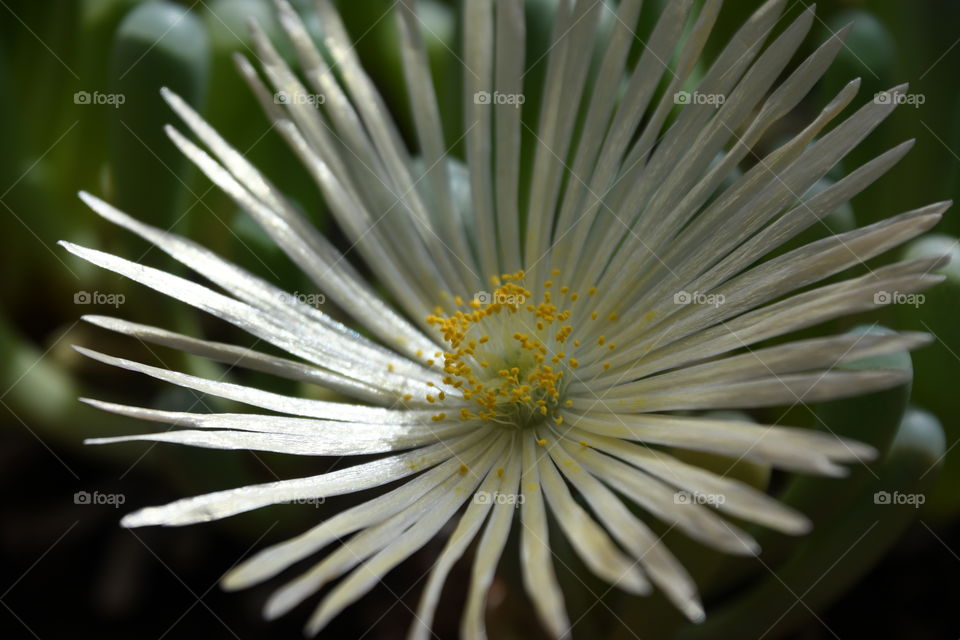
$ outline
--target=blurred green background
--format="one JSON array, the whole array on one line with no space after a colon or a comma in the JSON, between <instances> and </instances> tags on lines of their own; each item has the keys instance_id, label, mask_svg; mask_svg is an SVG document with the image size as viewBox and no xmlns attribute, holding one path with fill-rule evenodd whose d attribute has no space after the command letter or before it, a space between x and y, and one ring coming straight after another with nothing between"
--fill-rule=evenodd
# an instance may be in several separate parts
<instances>
[{"instance_id":1,"label":"blurred green background","mask_svg":"<svg viewBox=\"0 0 960 640\"><path fill-rule=\"evenodd\" d=\"M181 273L166 257L87 211L75 195L82 188L155 225L181 233L294 292L311 286L232 203L182 160L161 129L176 120L157 92L166 85L188 100L340 244L344 240L327 220L320 196L237 75L231 56L236 51L255 61L246 21L253 17L272 35L285 58L293 59L267 0L0 0L0 390L1 565L0 628L3 637L61 637L80 628L103 637L299 637L303 611L271 624L260 621L259 610L272 585L226 596L214 585L223 572L254 548L281 540L365 496L342 498L314 506L283 506L188 530L123 531L116 524L124 511L206 491L327 471L343 461L146 446L83 447L83 438L141 431L144 425L95 411L75 399L86 396L176 410L221 411L238 407L84 361L70 346L76 344L174 369L295 393L321 395L323 391L283 384L96 330L78 320L83 313L111 315L213 339L243 343L249 339L186 308L72 258L55 243L65 239ZM659 597L639 602L580 578L575 558L561 572L579 637L871 637L956 638L960 631L951 607L960 597L956 577L960 564L960 437L960 261L944 269L948 279L918 306L897 305L826 327L835 331L874 325L931 332L936 343L912 356L913 385L860 400L752 414L748 419L819 426L877 443L886 455L869 469L856 469L850 481L793 479L753 468L734 472L812 513L818 530L795 544L767 534L761 559L732 562L668 535L703 586L710 619L702 629L684 628ZM824 0L800 57L851 20L856 23L837 62L811 95L762 142L764 152L804 124L852 77L864 79L856 105L905 80L917 104L905 104L842 163L847 172L905 139L916 138L914 150L880 181L827 220L835 232L960 194L960 3L947 0L883 1ZM414 147L390 0L338 1L359 54ZM329 627L330 637L395 638L405 631L426 569L442 543L435 540ZM448 140L459 138L461 6L453 1L419 0ZM540 634L519 584L515 553L507 554L489 601L492 638L528 638ZM557 0L526 2L529 74L524 119L534 128L539 110L537 88ZM949 210L935 234L901 250L898 255L960 254L958 213ZM727 1L706 52L712 56L759 2ZM462 590L455 586L446 591L437 636L455 636ZM638 52L665 0L647 0L638 32ZM876 504L877 491L923 496L922 507ZM79 491L123 495L121 507L76 503ZM323 32L306 1L295 2L316 37ZM808 3L791 2L779 30ZM910 360L894 359L884 365L910 367ZM462 567L450 582L465 582Z\"/></svg>"}]
</instances>

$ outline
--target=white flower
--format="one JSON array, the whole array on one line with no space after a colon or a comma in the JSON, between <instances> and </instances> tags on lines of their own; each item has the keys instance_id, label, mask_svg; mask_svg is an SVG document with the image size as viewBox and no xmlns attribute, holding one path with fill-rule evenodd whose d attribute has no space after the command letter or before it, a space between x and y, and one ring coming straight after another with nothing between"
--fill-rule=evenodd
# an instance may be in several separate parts
<instances>
[{"instance_id":1,"label":"white flower","mask_svg":"<svg viewBox=\"0 0 960 640\"><path fill-rule=\"evenodd\" d=\"M735 554L755 554L758 544L721 513L795 535L809 530L807 519L751 487L682 462L658 446L701 450L803 472L841 475L844 463L871 457L872 448L819 432L673 413L679 411L763 407L829 399L882 389L905 381L900 371L835 369L841 363L922 346L924 335L839 335L753 349L760 342L846 314L872 309L877 291L917 292L940 280L931 273L940 260L901 261L831 285L815 284L918 236L936 223L947 204L931 205L764 260L773 251L868 186L905 154L910 143L895 147L823 191L809 189L896 107L898 100L872 100L823 133L854 97L858 82L847 85L806 128L730 183L722 185L770 126L804 98L841 47L842 33L831 38L774 87L813 21L810 9L763 48L785 2L771 0L742 27L691 92L688 81L720 4L707 1L683 40L691 1L669 2L634 70L625 65L641 2L623 0L596 74L588 74L602 2L559 2L543 93L529 182L520 180L524 53L523 11L519 2L465 2L464 90L467 170L450 160L412 0L397 9L404 67L422 160L410 156L328 0L317 2L334 73L289 5L280 2L280 19L300 58L305 87L259 30L254 33L265 82L242 57L238 65L279 131L310 170L345 235L396 305L388 304L279 191L175 94L163 95L208 152L168 127L173 143L230 196L370 338L182 237L145 225L86 193L82 197L98 214L143 237L206 279L218 290L92 249L63 243L72 253L214 315L291 354L289 359L107 317L87 317L97 326L223 362L333 389L357 404L290 397L81 350L101 362L262 409L268 414L191 414L88 401L104 410L186 428L91 442L142 440L320 456L386 454L379 459L321 475L217 492L139 511L124 518L123 526L180 525L222 518L272 504L347 494L406 479L404 483L242 563L223 580L231 590L266 580L341 539L348 540L275 594L266 607L267 616L279 616L341 576L307 624L313 634L462 513L428 580L410 636L426 639L442 588L452 566L479 536L462 624L464 637L484 637L484 600L512 528L518 526L523 583L544 626L557 638L571 630L552 561L547 509L591 572L631 594L647 594L654 584L693 621L704 616L692 578L616 493L704 544ZM322 96L323 100L274 100L280 94Z\"/></svg>"}]
</instances>

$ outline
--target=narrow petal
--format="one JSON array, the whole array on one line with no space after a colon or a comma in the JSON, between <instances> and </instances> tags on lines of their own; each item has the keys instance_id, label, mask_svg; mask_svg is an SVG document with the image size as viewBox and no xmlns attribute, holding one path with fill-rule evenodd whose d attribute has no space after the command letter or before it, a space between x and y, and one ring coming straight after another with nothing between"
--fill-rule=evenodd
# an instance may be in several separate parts
<instances>
[{"instance_id":1,"label":"narrow petal","mask_svg":"<svg viewBox=\"0 0 960 640\"><path fill-rule=\"evenodd\" d=\"M178 526L220 519L270 505L305 499L322 498L355 492L383 485L429 468L460 453L490 435L486 429L479 429L472 434L415 450L316 476L247 486L179 500L162 506L142 509L124 517L121 524L127 528L153 525Z\"/></svg>"}]
</instances>

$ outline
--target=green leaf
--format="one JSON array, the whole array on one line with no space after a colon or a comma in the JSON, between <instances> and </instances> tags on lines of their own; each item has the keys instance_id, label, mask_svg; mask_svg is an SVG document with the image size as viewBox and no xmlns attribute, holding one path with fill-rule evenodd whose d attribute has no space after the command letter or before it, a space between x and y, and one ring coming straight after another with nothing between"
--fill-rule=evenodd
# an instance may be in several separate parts
<instances>
[{"instance_id":1,"label":"green leaf","mask_svg":"<svg viewBox=\"0 0 960 640\"><path fill-rule=\"evenodd\" d=\"M120 208L147 222L166 228L178 219L187 191L186 161L163 133L163 126L172 120L171 113L159 96L160 87L167 86L195 106L202 106L207 81L210 53L207 33L198 17L181 6L165 1L152 1L140 5L125 17L117 31L111 56L110 92L105 99L110 107L109 132L111 166L115 191L110 199Z\"/></svg>"},{"instance_id":2,"label":"green leaf","mask_svg":"<svg viewBox=\"0 0 960 640\"><path fill-rule=\"evenodd\" d=\"M941 234L931 234L916 240L907 246L903 254L904 260L947 255L951 261L938 272L946 277L945 281L916 298L916 306L907 304L893 305L899 326L932 334L936 342L914 354L917 370L914 388L914 400L931 411L942 421L949 446L960 440L960 406L957 402L955 381L960 379L960 308L960 247L956 238ZM960 448L954 446L947 458L938 484L926 506L926 511L933 519L944 520L957 517L960 512L960 493L956 490L960 482Z\"/></svg>"},{"instance_id":3,"label":"green leaf","mask_svg":"<svg viewBox=\"0 0 960 640\"><path fill-rule=\"evenodd\" d=\"M930 413L911 409L901 422L888 452L876 467L878 478L861 487L851 506L831 521L823 523L807 538L795 547L795 552L780 566L767 565L764 578L730 603L715 611L708 610L707 621L699 627L687 626L677 637L683 640L722 638L782 637L810 621L813 612L820 612L868 572L888 551L916 517L926 492L932 484L937 466L945 448L944 436L939 424ZM831 493L821 495L823 502L832 501Z\"/></svg>"}]
</instances>

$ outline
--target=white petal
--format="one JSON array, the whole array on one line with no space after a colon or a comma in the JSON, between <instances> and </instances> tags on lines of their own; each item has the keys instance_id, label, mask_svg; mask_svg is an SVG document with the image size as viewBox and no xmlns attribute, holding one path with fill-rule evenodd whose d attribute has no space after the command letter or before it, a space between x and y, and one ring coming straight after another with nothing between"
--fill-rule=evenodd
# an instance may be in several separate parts
<instances>
[{"instance_id":1,"label":"white petal","mask_svg":"<svg viewBox=\"0 0 960 640\"><path fill-rule=\"evenodd\" d=\"M198 413L154 410L85 399L92 406L121 415L179 426L215 430L208 439L201 432L181 431L91 439L86 443L99 444L140 440L155 440L221 448L245 448L243 443L249 443L249 448L270 447L263 450L282 451L289 446L290 452L305 455L362 455L403 449L435 442L476 429L479 425L459 421L430 421L420 424L383 424L335 421L307 418L254 414L216 413ZM218 430L233 430L253 433L233 433Z\"/></svg>"},{"instance_id":2,"label":"white petal","mask_svg":"<svg viewBox=\"0 0 960 640\"><path fill-rule=\"evenodd\" d=\"M726 420L649 414L620 414L591 411L589 415L564 414L565 421L590 432L608 436L720 454L771 464L786 469L843 476L845 470L833 462L870 460L877 455L872 447L836 436L815 431Z\"/></svg>"},{"instance_id":3,"label":"white petal","mask_svg":"<svg viewBox=\"0 0 960 640\"><path fill-rule=\"evenodd\" d=\"M491 103L483 102L477 97L484 93L493 96L493 25L491 0L475 0L464 5L463 16L463 42L464 65L463 83L464 127L466 131L466 152L474 226L474 244L483 275L495 275L500 272L496 244L493 187L491 167L492 147L491 126L493 115Z\"/></svg>"},{"instance_id":4,"label":"white petal","mask_svg":"<svg viewBox=\"0 0 960 640\"><path fill-rule=\"evenodd\" d=\"M759 546L750 535L725 521L714 512L702 505L693 503L679 504L676 499L677 492L658 480L614 458L599 453L588 447L576 447L566 450L593 474L669 525L674 525L690 537L714 548L728 553L742 555L754 555L759 552Z\"/></svg>"},{"instance_id":5,"label":"white petal","mask_svg":"<svg viewBox=\"0 0 960 640\"><path fill-rule=\"evenodd\" d=\"M271 578L285 569L311 555L331 543L341 539L354 532L384 521L411 506L425 495L458 472L464 460L472 460L487 448L487 444L481 441L413 479L386 493L341 512L300 535L267 548L241 563L223 577L222 586L230 590L244 588Z\"/></svg>"},{"instance_id":6,"label":"white petal","mask_svg":"<svg viewBox=\"0 0 960 640\"><path fill-rule=\"evenodd\" d=\"M567 452L570 447L583 446L560 437L560 447L549 447L550 455L574 488L581 493L600 521L626 550L632 554L655 582L678 608L692 621L699 622L704 618L704 612L698 596L696 584L681 564L647 525L634 515L617 495L580 466L574 462Z\"/></svg>"},{"instance_id":7,"label":"white petal","mask_svg":"<svg viewBox=\"0 0 960 640\"><path fill-rule=\"evenodd\" d=\"M651 586L636 563L623 554L604 531L583 508L576 503L548 455L539 456L538 468L542 488L548 502L568 540L590 570L609 583L635 594L648 594ZM538 436L548 441L547 446L557 446L552 431L538 429Z\"/></svg>"},{"instance_id":8,"label":"white petal","mask_svg":"<svg viewBox=\"0 0 960 640\"><path fill-rule=\"evenodd\" d=\"M246 304L179 277L102 252L88 249L64 242L62 245L72 253L92 263L125 276L218 317L260 338L284 349L293 354L315 362L344 376L373 381L397 394L383 399L387 401L396 401L401 394L418 392L422 389L415 388L406 377L384 370L376 371L368 368L352 367L351 363L341 361L321 342L313 340L269 315ZM441 384L440 378L436 376L436 384Z\"/></svg>"},{"instance_id":9,"label":"white petal","mask_svg":"<svg viewBox=\"0 0 960 640\"><path fill-rule=\"evenodd\" d=\"M416 376L420 367L362 336L356 331L332 319L312 306L299 301L295 297L217 256L210 251L183 237L143 224L92 195L81 192L80 198L102 217L135 233L239 299L276 317L287 318L302 331L314 333L319 340L337 350L337 357L354 362L381 363L385 368L389 362L399 371Z\"/></svg>"},{"instance_id":10,"label":"white petal","mask_svg":"<svg viewBox=\"0 0 960 640\"><path fill-rule=\"evenodd\" d=\"M424 336L384 303L380 298L343 259L342 255L307 221L280 194L243 156L230 146L178 96L165 91L163 96L195 134L203 140L226 166L229 172L171 128L165 129L177 146L214 182L258 221L261 226L315 282L358 322L368 327L387 344L411 356L419 349L430 350L431 344Z\"/></svg>"},{"instance_id":11,"label":"white petal","mask_svg":"<svg viewBox=\"0 0 960 640\"><path fill-rule=\"evenodd\" d=\"M919 348L933 340L929 335L911 332L896 335L848 334L796 341L715 360L702 364L682 368L611 388L604 393L604 399L638 397L644 393L693 384L706 384L718 381L733 382L814 370L830 369L842 363Z\"/></svg>"},{"instance_id":12,"label":"white petal","mask_svg":"<svg viewBox=\"0 0 960 640\"><path fill-rule=\"evenodd\" d=\"M763 525L781 532L794 535L807 533L811 527L809 520L801 514L748 485L737 480L729 479L681 461L667 454L618 439L588 433L578 429L570 429L568 439L582 439L592 447L630 463L671 485L692 494L716 496L718 509L736 517Z\"/></svg>"},{"instance_id":13,"label":"white petal","mask_svg":"<svg viewBox=\"0 0 960 640\"><path fill-rule=\"evenodd\" d=\"M220 519L270 505L304 499L321 498L350 493L386 484L421 471L459 454L478 441L488 436L487 430L479 429L474 433L463 437L316 476L247 486L178 500L163 506L146 508L125 516L121 522L126 528L152 525L178 526Z\"/></svg>"},{"instance_id":14,"label":"white petal","mask_svg":"<svg viewBox=\"0 0 960 640\"><path fill-rule=\"evenodd\" d=\"M824 371L811 373L772 375L761 379L741 381L718 380L711 384L683 386L677 385L665 390L619 399L603 399L604 410L624 413L711 409L764 407L785 405L789 406L835 399L886 389L906 383L911 379L910 371L888 370L844 371Z\"/></svg>"},{"instance_id":15,"label":"white petal","mask_svg":"<svg viewBox=\"0 0 960 640\"><path fill-rule=\"evenodd\" d=\"M247 347L203 340L151 326L104 316L87 315L82 317L85 321L100 327L134 337L147 343L157 344L224 363L230 368L241 367L285 378L309 383L336 390L348 396L376 404L396 403L396 397L370 385L364 381L354 381L305 363L262 353ZM119 366L123 366L179 385L187 379L160 370L154 371L145 365L124 360L122 364L96 356L87 350L86 355ZM404 403L414 406L429 404L419 397Z\"/></svg>"},{"instance_id":16,"label":"white petal","mask_svg":"<svg viewBox=\"0 0 960 640\"><path fill-rule=\"evenodd\" d=\"M103 363L144 374L180 386L257 407L287 414L324 419L385 424L410 424L428 422L437 410L404 411L287 396L265 391L252 387L207 379L110 356L81 347L74 347L78 352ZM424 399L418 404L429 404Z\"/></svg>"},{"instance_id":17,"label":"white petal","mask_svg":"<svg viewBox=\"0 0 960 640\"><path fill-rule=\"evenodd\" d=\"M522 464L521 489L524 500L521 509L521 534L520 547L522 576L525 589L533 604L540 619L553 638L566 638L572 628L566 612L562 593L553 567L545 507L542 495L538 470L536 445L533 437L523 437L522 442Z\"/></svg>"},{"instance_id":18,"label":"white petal","mask_svg":"<svg viewBox=\"0 0 960 640\"><path fill-rule=\"evenodd\" d=\"M483 534L478 544L471 575L464 612L461 619L461 637L467 640L478 640L486 638L484 619L486 598L493 580L496 569L510 532L516 506L512 501L508 500L495 504ZM520 435L514 434L511 440L511 453L513 457L508 466L511 472L502 479L503 496L511 497L516 496L520 477L519 463ZM490 475L495 474L491 468Z\"/></svg>"},{"instance_id":19,"label":"white petal","mask_svg":"<svg viewBox=\"0 0 960 640\"><path fill-rule=\"evenodd\" d=\"M492 500L485 500L474 499L469 505L436 561L424 588L414 621L408 633L408 640L429 640L431 633L431 627L436 611L442 588L454 564L464 553L479 531L491 508ZM494 474L492 468L478 490L487 496L502 495L517 495L521 468L521 448L519 440L515 439L509 452L510 460Z\"/></svg>"},{"instance_id":20,"label":"white petal","mask_svg":"<svg viewBox=\"0 0 960 640\"><path fill-rule=\"evenodd\" d=\"M493 463L503 452L507 434L502 434L481 453L470 459L464 458L462 463L468 470L458 470L410 506L375 526L369 527L354 536L342 546L308 571L278 590L266 604L265 615L272 619L288 611L321 588L324 584L347 572L375 554L397 542L400 554L381 556L379 562L386 558L394 558L398 562L408 555L403 544L419 542L411 551L425 544L472 492ZM308 629L314 633L343 607L350 603L340 599L349 594L350 587L341 592L338 587L321 606L308 623ZM412 532L409 537L399 542L409 527ZM348 580L350 584L367 584L362 579L360 583ZM333 599L329 599L336 593L342 594Z\"/></svg>"}]
</instances>

